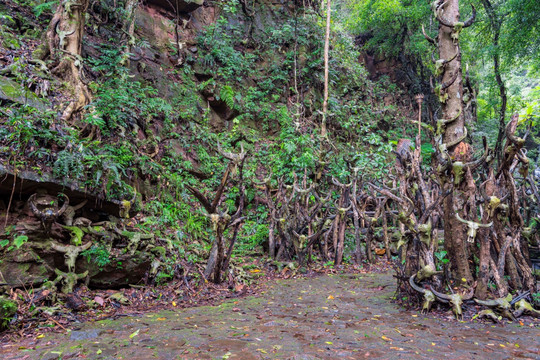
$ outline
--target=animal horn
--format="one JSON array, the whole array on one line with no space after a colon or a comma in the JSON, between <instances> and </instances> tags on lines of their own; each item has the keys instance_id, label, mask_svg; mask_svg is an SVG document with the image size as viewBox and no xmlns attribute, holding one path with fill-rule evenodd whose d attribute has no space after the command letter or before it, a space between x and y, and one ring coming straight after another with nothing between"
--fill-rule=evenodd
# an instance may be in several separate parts
<instances>
[{"instance_id":1,"label":"animal horn","mask_svg":"<svg viewBox=\"0 0 540 360\"><path fill-rule=\"evenodd\" d=\"M488 228L492 226L493 224L493 222L491 222L487 224L481 224L479 223L478 225L479 227Z\"/></svg>"},{"instance_id":2,"label":"animal horn","mask_svg":"<svg viewBox=\"0 0 540 360\"><path fill-rule=\"evenodd\" d=\"M438 292L435 290L430 286L431 291L440 299L446 301L450 301L451 299L451 297L449 295Z\"/></svg>"},{"instance_id":3,"label":"animal horn","mask_svg":"<svg viewBox=\"0 0 540 360\"><path fill-rule=\"evenodd\" d=\"M444 64L447 64L452 61L456 58L459 52L460 51L456 51L455 55L451 58L447 60L444 60ZM461 109L460 110L461 112Z\"/></svg>"},{"instance_id":4,"label":"animal horn","mask_svg":"<svg viewBox=\"0 0 540 360\"><path fill-rule=\"evenodd\" d=\"M227 152L225 152L222 148L220 143L218 139L217 141L217 144L218 152L224 157L230 160L232 160L234 154Z\"/></svg>"},{"instance_id":5,"label":"animal horn","mask_svg":"<svg viewBox=\"0 0 540 360\"><path fill-rule=\"evenodd\" d=\"M134 192L132 199L129 202L133 205L136 199L137 195L137 189L134 187L133 186Z\"/></svg>"},{"instance_id":6,"label":"animal horn","mask_svg":"<svg viewBox=\"0 0 540 360\"><path fill-rule=\"evenodd\" d=\"M475 283L471 288L468 294L464 294L462 297L462 300L469 300L473 298L476 285L476 281Z\"/></svg>"},{"instance_id":7,"label":"animal horn","mask_svg":"<svg viewBox=\"0 0 540 360\"><path fill-rule=\"evenodd\" d=\"M475 297L474 301L479 304L482 305L489 307L493 307L498 305L498 304L497 300L484 300L476 299Z\"/></svg>"},{"instance_id":8,"label":"animal horn","mask_svg":"<svg viewBox=\"0 0 540 360\"><path fill-rule=\"evenodd\" d=\"M44 214L37 208L37 207L35 203L35 199L37 195L36 193L32 194L28 200L30 208L35 216L39 218Z\"/></svg>"},{"instance_id":9,"label":"animal horn","mask_svg":"<svg viewBox=\"0 0 540 360\"><path fill-rule=\"evenodd\" d=\"M471 4L472 9L472 13L470 18L465 22L463 27L465 28L471 26L473 24L476 17L476 10L474 6L474 5Z\"/></svg>"},{"instance_id":10,"label":"animal horn","mask_svg":"<svg viewBox=\"0 0 540 360\"><path fill-rule=\"evenodd\" d=\"M455 71L452 78L449 81L442 83L441 88L441 90L444 90L451 86L456 80L458 76L459 72L460 71Z\"/></svg>"},{"instance_id":11,"label":"animal horn","mask_svg":"<svg viewBox=\"0 0 540 360\"><path fill-rule=\"evenodd\" d=\"M433 38L428 35L427 34L425 30L423 23L422 25L422 32L424 36L428 42L434 45L437 45L437 41Z\"/></svg>"},{"instance_id":12,"label":"animal horn","mask_svg":"<svg viewBox=\"0 0 540 360\"><path fill-rule=\"evenodd\" d=\"M472 4L472 12L471 16L468 20L463 23L463 28L469 27L473 24L476 17L476 10L475 8ZM457 25L454 23L452 23L443 17L438 14L437 15L437 20L443 25L452 28L453 28Z\"/></svg>"},{"instance_id":13,"label":"animal horn","mask_svg":"<svg viewBox=\"0 0 540 360\"><path fill-rule=\"evenodd\" d=\"M457 219L461 222L465 224L468 224L469 222L460 217L458 213L455 214Z\"/></svg>"},{"instance_id":14,"label":"animal horn","mask_svg":"<svg viewBox=\"0 0 540 360\"><path fill-rule=\"evenodd\" d=\"M60 193L57 195L60 196L64 197L64 202L61 208L58 210L57 215L58 216L62 215L66 210L69 205L69 199L66 194Z\"/></svg>"},{"instance_id":15,"label":"animal horn","mask_svg":"<svg viewBox=\"0 0 540 360\"><path fill-rule=\"evenodd\" d=\"M409 283L412 288L417 291L423 294L426 292L426 289L423 288L419 286L414 282L414 277L415 279L416 274L413 274L409 279Z\"/></svg>"}]
</instances>

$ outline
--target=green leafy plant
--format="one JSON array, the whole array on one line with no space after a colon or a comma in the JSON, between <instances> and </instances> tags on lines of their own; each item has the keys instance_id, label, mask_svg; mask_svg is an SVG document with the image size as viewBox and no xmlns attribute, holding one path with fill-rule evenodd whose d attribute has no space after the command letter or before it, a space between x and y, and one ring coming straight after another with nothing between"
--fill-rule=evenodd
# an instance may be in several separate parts
<instances>
[{"instance_id":1,"label":"green leafy plant","mask_svg":"<svg viewBox=\"0 0 540 360\"><path fill-rule=\"evenodd\" d=\"M231 86L227 85L225 85L221 88L220 95L220 99L224 101L227 105L229 108L233 109L235 105L235 93Z\"/></svg>"},{"instance_id":2,"label":"green leafy plant","mask_svg":"<svg viewBox=\"0 0 540 360\"><path fill-rule=\"evenodd\" d=\"M87 250L84 251L80 254L85 257L88 262L94 264L99 267L100 272L107 265L111 263L110 253L104 245L100 244L98 245L94 245Z\"/></svg>"},{"instance_id":3,"label":"green leafy plant","mask_svg":"<svg viewBox=\"0 0 540 360\"><path fill-rule=\"evenodd\" d=\"M55 0L53 1L49 1L37 4L33 9L34 15L35 13L36 18L39 18L43 13L47 12L47 13L52 11L53 6L57 4L59 0Z\"/></svg>"},{"instance_id":4,"label":"green leafy plant","mask_svg":"<svg viewBox=\"0 0 540 360\"><path fill-rule=\"evenodd\" d=\"M25 243L28 241L28 236L24 235L17 235L13 240L13 245L18 249Z\"/></svg>"},{"instance_id":5,"label":"green leafy plant","mask_svg":"<svg viewBox=\"0 0 540 360\"><path fill-rule=\"evenodd\" d=\"M438 259L437 266L437 270L441 270L442 269L442 265L449 263L449 259L447 257L446 259L447 251L443 250L439 250L434 253L435 257Z\"/></svg>"}]
</instances>

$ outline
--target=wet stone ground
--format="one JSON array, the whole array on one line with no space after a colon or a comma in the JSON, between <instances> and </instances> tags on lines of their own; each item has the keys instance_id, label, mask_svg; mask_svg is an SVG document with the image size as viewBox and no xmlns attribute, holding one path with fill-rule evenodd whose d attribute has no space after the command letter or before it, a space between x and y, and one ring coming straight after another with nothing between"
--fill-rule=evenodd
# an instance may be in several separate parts
<instances>
[{"instance_id":1,"label":"wet stone ground","mask_svg":"<svg viewBox=\"0 0 540 360\"><path fill-rule=\"evenodd\" d=\"M396 283L390 274L348 274L302 279L276 281L261 296L230 301L217 306L145 314L139 317L129 317L83 324L64 334L51 334L39 339L4 345L0 349L1 359L166 359L395 359L540 359L540 323L530 321L523 326L517 323L507 323L503 325L438 319L431 315L425 316L413 311L406 311L391 302Z\"/></svg>"}]
</instances>

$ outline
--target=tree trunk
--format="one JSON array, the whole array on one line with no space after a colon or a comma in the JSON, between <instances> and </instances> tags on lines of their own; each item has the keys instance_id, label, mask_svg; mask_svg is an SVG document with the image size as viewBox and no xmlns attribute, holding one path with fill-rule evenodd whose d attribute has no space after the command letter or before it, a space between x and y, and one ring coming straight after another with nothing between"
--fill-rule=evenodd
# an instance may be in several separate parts
<instances>
[{"instance_id":1,"label":"tree trunk","mask_svg":"<svg viewBox=\"0 0 540 360\"><path fill-rule=\"evenodd\" d=\"M125 44L124 52L122 61L125 65L125 66L129 67L129 58L132 48L135 43L134 33L135 23L135 11L137 8L140 0L126 0L125 8L126 18L123 27L123 31L128 36L127 40Z\"/></svg>"},{"instance_id":2,"label":"tree trunk","mask_svg":"<svg viewBox=\"0 0 540 360\"><path fill-rule=\"evenodd\" d=\"M328 108L329 80L329 41L330 35L331 13L331 0L327 0L326 19L326 29L324 49L324 95L322 115L321 132L321 137L327 137L327 128L326 124Z\"/></svg>"},{"instance_id":3,"label":"tree trunk","mask_svg":"<svg viewBox=\"0 0 540 360\"><path fill-rule=\"evenodd\" d=\"M389 213L390 209L389 210L385 202L382 207L382 212L381 212L383 228L383 234L385 250L385 256L388 262L391 260L390 247L387 218L387 210Z\"/></svg>"},{"instance_id":4,"label":"tree trunk","mask_svg":"<svg viewBox=\"0 0 540 360\"><path fill-rule=\"evenodd\" d=\"M353 202L353 223L355 231L355 260L356 264L360 264L362 260L361 241L360 231L359 216L358 204L354 200Z\"/></svg>"},{"instance_id":5,"label":"tree trunk","mask_svg":"<svg viewBox=\"0 0 540 360\"><path fill-rule=\"evenodd\" d=\"M501 106L499 112L499 128L495 151L495 154L500 164L502 156L501 150L504 137L506 124L505 123L505 116L507 104L507 98L505 85L501 75L500 66L500 58L499 39L502 22L493 6L489 0L481 0L488 17L492 34L493 34L493 53L492 57L494 66L493 68L496 81L499 88L499 92L501 101Z\"/></svg>"},{"instance_id":6,"label":"tree trunk","mask_svg":"<svg viewBox=\"0 0 540 360\"><path fill-rule=\"evenodd\" d=\"M91 100L90 94L86 86L81 79L81 73L83 65L81 55L82 51L82 41L84 33L86 11L90 0L79 0L72 2L60 2L52 19L47 31L48 53L51 57L59 62L52 71L52 73L68 81L72 88L74 96L70 104L67 106L62 115L61 120L68 121L74 113L78 111L88 104Z\"/></svg>"},{"instance_id":7,"label":"tree trunk","mask_svg":"<svg viewBox=\"0 0 540 360\"><path fill-rule=\"evenodd\" d=\"M221 273L225 256L224 252L225 250L223 235L224 227L223 229L219 224L216 236L216 242L217 246L216 252L217 254L215 262L211 280L215 283L221 283ZM210 266L210 261L209 264Z\"/></svg>"},{"instance_id":8,"label":"tree trunk","mask_svg":"<svg viewBox=\"0 0 540 360\"><path fill-rule=\"evenodd\" d=\"M442 115L444 119L453 119L459 114L456 120L448 123L443 134L443 144L446 144L449 153L462 143L465 133L465 123L463 113L463 91L461 67L461 57L459 45L459 41L452 37L454 33L453 28L440 24L438 39L440 59L451 59L457 54L456 58L447 64L442 79L442 84L447 88L439 90L445 93L442 97L447 99L442 102ZM445 247L449 255L453 278L459 280L465 279L467 283L472 284L473 279L468 260L468 252L464 225L458 221L455 215L457 209L462 209L466 200L460 196L460 192L453 189L452 178L448 177L443 185L443 191L453 191L443 202L444 237ZM447 0L443 6L445 10L441 11L446 20L455 23L459 21L459 0ZM470 146L459 147L463 149L470 154Z\"/></svg>"},{"instance_id":9,"label":"tree trunk","mask_svg":"<svg viewBox=\"0 0 540 360\"><path fill-rule=\"evenodd\" d=\"M274 232L275 222L271 217L269 221L269 257L273 259L275 258L275 246L276 248L275 241Z\"/></svg>"},{"instance_id":10,"label":"tree trunk","mask_svg":"<svg viewBox=\"0 0 540 360\"><path fill-rule=\"evenodd\" d=\"M345 232L347 220L346 221L345 215L339 215L340 221L339 219L338 226L338 237L336 253L335 258L335 265L339 265L341 264L343 259L344 245Z\"/></svg>"},{"instance_id":11,"label":"tree trunk","mask_svg":"<svg viewBox=\"0 0 540 360\"><path fill-rule=\"evenodd\" d=\"M480 244L479 265L477 284L477 287L475 291L475 296L480 299L486 299L488 294L488 286L490 278L491 243L490 232L488 229L480 229L478 235ZM485 192L486 196L494 196L495 192L495 187L493 171L491 171L485 186ZM489 216L489 212L485 211L482 218L484 224L490 221Z\"/></svg>"}]
</instances>

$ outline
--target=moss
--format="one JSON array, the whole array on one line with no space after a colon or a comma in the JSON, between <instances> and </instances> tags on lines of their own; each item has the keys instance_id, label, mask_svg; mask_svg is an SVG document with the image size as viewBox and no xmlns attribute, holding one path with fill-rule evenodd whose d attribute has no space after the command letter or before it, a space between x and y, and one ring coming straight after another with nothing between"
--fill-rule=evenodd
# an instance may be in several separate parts
<instances>
[{"instance_id":1,"label":"moss","mask_svg":"<svg viewBox=\"0 0 540 360\"><path fill-rule=\"evenodd\" d=\"M0 297L0 331L1 331L7 328L10 322L16 313L17 311L17 305L15 302L4 297Z\"/></svg>"},{"instance_id":2,"label":"moss","mask_svg":"<svg viewBox=\"0 0 540 360\"><path fill-rule=\"evenodd\" d=\"M157 247L153 247L150 251L157 257L164 259L166 254L166 250L164 247L160 246L155 246Z\"/></svg>"},{"instance_id":3,"label":"moss","mask_svg":"<svg viewBox=\"0 0 540 360\"><path fill-rule=\"evenodd\" d=\"M21 96L21 93L19 89L14 85L16 83L9 81L2 81L0 84L0 90L4 93L6 97L17 97Z\"/></svg>"},{"instance_id":4,"label":"moss","mask_svg":"<svg viewBox=\"0 0 540 360\"><path fill-rule=\"evenodd\" d=\"M38 109L42 110L46 109L48 105L47 101L43 99L39 99L36 94L29 90L21 86L16 82L4 76L0 76L0 100L9 100L7 101L23 104L27 104Z\"/></svg>"}]
</instances>

